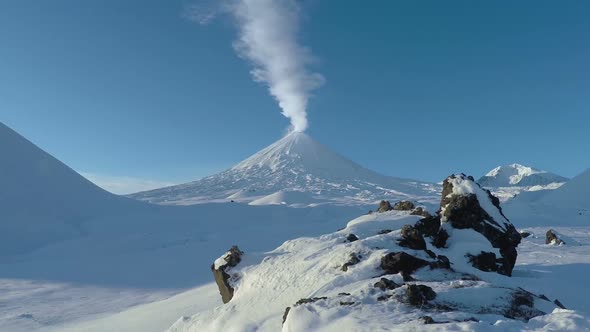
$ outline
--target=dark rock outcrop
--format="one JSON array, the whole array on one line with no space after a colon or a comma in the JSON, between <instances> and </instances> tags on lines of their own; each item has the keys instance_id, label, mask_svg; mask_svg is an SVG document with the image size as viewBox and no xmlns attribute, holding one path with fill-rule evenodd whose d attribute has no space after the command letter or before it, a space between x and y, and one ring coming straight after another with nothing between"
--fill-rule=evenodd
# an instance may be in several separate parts
<instances>
[{"instance_id":1,"label":"dark rock outcrop","mask_svg":"<svg viewBox=\"0 0 590 332\"><path fill-rule=\"evenodd\" d=\"M520 231L520 234L522 238L527 238L531 235L533 235L529 232L525 231Z\"/></svg>"},{"instance_id":2,"label":"dark rock outcrop","mask_svg":"<svg viewBox=\"0 0 590 332\"><path fill-rule=\"evenodd\" d=\"M425 217L431 217L431 214L426 210L422 207L418 207L416 208L410 212L410 215L417 215Z\"/></svg>"},{"instance_id":3,"label":"dark rock outcrop","mask_svg":"<svg viewBox=\"0 0 590 332\"><path fill-rule=\"evenodd\" d=\"M235 267L239 264L244 253L236 246L234 246L222 257L226 264L221 264L216 267L216 264L212 264L211 269L213 273L217 286L218 286L223 303L227 303L233 298L234 290L229 281L231 276L227 272L231 267Z\"/></svg>"},{"instance_id":4,"label":"dark rock outcrop","mask_svg":"<svg viewBox=\"0 0 590 332\"><path fill-rule=\"evenodd\" d=\"M284 312L282 319L282 324L284 324L286 320L291 309L291 307L287 307Z\"/></svg>"},{"instance_id":5,"label":"dark rock outcrop","mask_svg":"<svg viewBox=\"0 0 590 332\"><path fill-rule=\"evenodd\" d=\"M451 263L447 256L442 255L438 255L435 262L431 262L430 264L430 268L433 269L443 269L452 270L451 267Z\"/></svg>"},{"instance_id":6,"label":"dark rock outcrop","mask_svg":"<svg viewBox=\"0 0 590 332\"><path fill-rule=\"evenodd\" d=\"M430 237L434 237L439 233L441 225L440 217L436 216L429 216L431 217L426 217L418 221L414 226L419 232L425 236Z\"/></svg>"},{"instance_id":7,"label":"dark rock outcrop","mask_svg":"<svg viewBox=\"0 0 590 332\"><path fill-rule=\"evenodd\" d=\"M546 239L545 243L547 244L558 245L566 244L553 229L549 229L546 234Z\"/></svg>"},{"instance_id":8,"label":"dark rock outcrop","mask_svg":"<svg viewBox=\"0 0 590 332\"><path fill-rule=\"evenodd\" d=\"M469 256L469 260L472 265L478 269L482 271L489 272L496 272L500 269L497 263L497 259L495 253L482 251L480 254L474 256L472 255Z\"/></svg>"},{"instance_id":9,"label":"dark rock outcrop","mask_svg":"<svg viewBox=\"0 0 590 332\"><path fill-rule=\"evenodd\" d=\"M410 211L415 209L415 206L413 202L409 201L400 201L396 203L395 203L393 207L393 210L406 211Z\"/></svg>"},{"instance_id":10,"label":"dark rock outcrop","mask_svg":"<svg viewBox=\"0 0 590 332\"><path fill-rule=\"evenodd\" d=\"M393 208L390 203L389 201L382 200L380 203L378 208L377 211L378 212L380 213L388 211L393 210Z\"/></svg>"},{"instance_id":11,"label":"dark rock outcrop","mask_svg":"<svg viewBox=\"0 0 590 332\"><path fill-rule=\"evenodd\" d=\"M357 254L353 253L349 255L351 256L350 257L349 259L346 263L345 262L341 268L342 271L346 272L348 269L348 267L358 264L360 262L360 258Z\"/></svg>"},{"instance_id":12,"label":"dark rock outcrop","mask_svg":"<svg viewBox=\"0 0 590 332\"><path fill-rule=\"evenodd\" d=\"M326 297L315 297L313 298L303 298L297 301L294 305L295 306L301 305L304 304L312 303L316 302L320 300L325 300L328 298Z\"/></svg>"},{"instance_id":13,"label":"dark rock outcrop","mask_svg":"<svg viewBox=\"0 0 590 332\"><path fill-rule=\"evenodd\" d=\"M359 240L359 238L354 234L349 234L346 239L346 241L351 242L353 242Z\"/></svg>"},{"instance_id":14,"label":"dark rock outcrop","mask_svg":"<svg viewBox=\"0 0 590 332\"><path fill-rule=\"evenodd\" d=\"M417 270L422 267L429 266L429 262L411 255L404 252L400 252L398 253L389 253L383 257L382 256L380 267L388 274L394 274L401 273L409 275Z\"/></svg>"},{"instance_id":15,"label":"dark rock outcrop","mask_svg":"<svg viewBox=\"0 0 590 332\"><path fill-rule=\"evenodd\" d=\"M426 242L421 234L418 229L411 225L404 225L401 230L401 238L398 242L399 246L406 247L411 249L420 250L426 250Z\"/></svg>"},{"instance_id":16,"label":"dark rock outcrop","mask_svg":"<svg viewBox=\"0 0 590 332\"><path fill-rule=\"evenodd\" d=\"M402 286L389 279L385 278L381 278L380 281L376 282L374 285L375 288L378 288L382 290L383 291L388 290L392 290L400 287Z\"/></svg>"},{"instance_id":17,"label":"dark rock outcrop","mask_svg":"<svg viewBox=\"0 0 590 332\"><path fill-rule=\"evenodd\" d=\"M453 228L460 229L472 229L481 234L489 241L494 248L498 248L502 257L497 259L501 267L496 272L510 276L516 262L517 254L516 248L521 240L521 236L515 228L504 215L500 206L499 199L492 195L489 191L482 188L469 177L462 174L460 175L450 175L443 183L443 187L441 203L441 219L449 223ZM458 194L454 194L453 187L457 181L470 182L465 185L473 188L480 193L479 197L490 201L493 207L498 210L496 214L500 220L496 220L483 208L478 199L477 193Z\"/></svg>"},{"instance_id":18,"label":"dark rock outcrop","mask_svg":"<svg viewBox=\"0 0 590 332\"><path fill-rule=\"evenodd\" d=\"M422 306L432 300L436 299L436 294L433 289L424 285L420 285L412 284L407 286L405 296L406 301L411 305L416 306Z\"/></svg>"},{"instance_id":19,"label":"dark rock outcrop","mask_svg":"<svg viewBox=\"0 0 590 332\"><path fill-rule=\"evenodd\" d=\"M435 324L435 322L433 318L429 316L423 316L419 318L425 325L431 324Z\"/></svg>"},{"instance_id":20,"label":"dark rock outcrop","mask_svg":"<svg viewBox=\"0 0 590 332\"><path fill-rule=\"evenodd\" d=\"M338 303L342 306L348 306L353 305L357 302L349 301L341 301Z\"/></svg>"},{"instance_id":21,"label":"dark rock outcrop","mask_svg":"<svg viewBox=\"0 0 590 332\"><path fill-rule=\"evenodd\" d=\"M566 309L566 307L557 299L553 301L553 303L562 309Z\"/></svg>"}]
</instances>

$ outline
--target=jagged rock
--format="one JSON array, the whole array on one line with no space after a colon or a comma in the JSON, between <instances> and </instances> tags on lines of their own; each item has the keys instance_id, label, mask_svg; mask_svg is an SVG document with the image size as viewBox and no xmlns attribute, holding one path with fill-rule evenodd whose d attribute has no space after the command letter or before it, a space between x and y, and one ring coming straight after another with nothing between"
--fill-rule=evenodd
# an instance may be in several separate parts
<instances>
[{"instance_id":1,"label":"jagged rock","mask_svg":"<svg viewBox=\"0 0 590 332\"><path fill-rule=\"evenodd\" d=\"M381 213L384 212L388 211L393 210L393 208L390 203L389 201L382 200L379 205L377 212Z\"/></svg>"},{"instance_id":2,"label":"jagged rock","mask_svg":"<svg viewBox=\"0 0 590 332\"><path fill-rule=\"evenodd\" d=\"M393 210L406 211L410 211L414 209L415 207L414 203L413 203L410 201L400 201L396 203L395 203L393 207Z\"/></svg>"},{"instance_id":3,"label":"jagged rock","mask_svg":"<svg viewBox=\"0 0 590 332\"><path fill-rule=\"evenodd\" d=\"M429 316L423 316L419 318L425 325L431 324L435 324L435 322L433 318Z\"/></svg>"},{"instance_id":4,"label":"jagged rock","mask_svg":"<svg viewBox=\"0 0 590 332\"><path fill-rule=\"evenodd\" d=\"M430 268L433 269L444 269L451 270L451 265L450 261L447 256L442 255L440 255L436 257L438 259L434 262L431 262L430 264Z\"/></svg>"},{"instance_id":5,"label":"jagged rock","mask_svg":"<svg viewBox=\"0 0 590 332\"><path fill-rule=\"evenodd\" d=\"M374 287L381 289L383 291L388 290L392 290L400 287L402 286L389 279L385 278L381 278L380 281L376 282L374 285Z\"/></svg>"},{"instance_id":6,"label":"jagged rock","mask_svg":"<svg viewBox=\"0 0 590 332\"><path fill-rule=\"evenodd\" d=\"M500 206L499 199L494 196L487 190L481 188L478 184L474 182L472 177L462 175L450 175L443 183L443 187L441 203L441 221L448 223L454 228L459 229L472 229L483 235L491 244L494 248L498 248L502 257L498 259L501 266L496 272L510 276L516 262L517 254L516 248L521 240L521 236L515 228L504 215ZM500 220L496 220L480 204L478 197L481 199L487 199L498 212L490 211ZM463 185L463 188L470 188L475 192L455 194L453 190L454 183Z\"/></svg>"},{"instance_id":7,"label":"jagged rock","mask_svg":"<svg viewBox=\"0 0 590 332\"><path fill-rule=\"evenodd\" d=\"M432 237L436 236L439 232L441 225L440 217L436 216L429 216L431 217L426 217L418 221L414 226L419 232L425 236Z\"/></svg>"},{"instance_id":8,"label":"jagged rock","mask_svg":"<svg viewBox=\"0 0 590 332\"><path fill-rule=\"evenodd\" d=\"M497 263L497 259L495 254L491 252L486 252L482 251L479 255L469 255L469 260L472 265L476 268L482 271L489 272L497 272L499 268Z\"/></svg>"},{"instance_id":9,"label":"jagged rock","mask_svg":"<svg viewBox=\"0 0 590 332\"><path fill-rule=\"evenodd\" d=\"M422 267L428 266L429 262L419 258L415 257L404 252L397 253L389 253L383 257L382 256L380 267L388 274L395 274L400 273L408 275L414 272Z\"/></svg>"},{"instance_id":10,"label":"jagged rock","mask_svg":"<svg viewBox=\"0 0 590 332\"><path fill-rule=\"evenodd\" d=\"M413 284L407 286L405 295L407 302L411 305L417 306L421 306L436 298L436 294L433 289L427 286L423 285L417 285Z\"/></svg>"},{"instance_id":11,"label":"jagged rock","mask_svg":"<svg viewBox=\"0 0 590 332\"><path fill-rule=\"evenodd\" d=\"M425 217L431 217L431 214L426 210L422 207L418 207L416 208L410 212L410 215L417 215Z\"/></svg>"},{"instance_id":12,"label":"jagged rock","mask_svg":"<svg viewBox=\"0 0 590 332\"><path fill-rule=\"evenodd\" d=\"M562 309L567 309L557 298L553 303Z\"/></svg>"},{"instance_id":13,"label":"jagged rock","mask_svg":"<svg viewBox=\"0 0 590 332\"><path fill-rule=\"evenodd\" d=\"M287 307L284 312L282 319L282 324L284 324L286 320L291 309L291 307Z\"/></svg>"},{"instance_id":14,"label":"jagged rock","mask_svg":"<svg viewBox=\"0 0 590 332\"><path fill-rule=\"evenodd\" d=\"M354 302L341 301L338 303L342 306L348 306L353 305L356 303Z\"/></svg>"},{"instance_id":15,"label":"jagged rock","mask_svg":"<svg viewBox=\"0 0 590 332\"><path fill-rule=\"evenodd\" d=\"M231 276L226 272L229 268L237 266L241 262L241 258L244 253L236 246L232 246L229 251L217 260L211 267L217 286L218 286L223 303L228 303L232 298L234 293L234 289L231 285L229 281Z\"/></svg>"},{"instance_id":16,"label":"jagged rock","mask_svg":"<svg viewBox=\"0 0 590 332\"><path fill-rule=\"evenodd\" d=\"M349 261L348 261L342 266L341 270L345 272L347 271L349 266L355 265L359 263L360 262L360 258L355 253L351 253L350 256Z\"/></svg>"},{"instance_id":17,"label":"jagged rock","mask_svg":"<svg viewBox=\"0 0 590 332\"><path fill-rule=\"evenodd\" d=\"M346 239L346 241L351 242L353 242L359 240L359 238L354 234L349 234Z\"/></svg>"},{"instance_id":18,"label":"jagged rock","mask_svg":"<svg viewBox=\"0 0 590 332\"><path fill-rule=\"evenodd\" d=\"M521 320L526 321L534 317L540 316L545 314L545 313L534 307L534 299L533 294L524 290L520 289L513 293L511 303L509 308L504 314L504 316L513 319L517 319Z\"/></svg>"},{"instance_id":19,"label":"jagged rock","mask_svg":"<svg viewBox=\"0 0 590 332\"><path fill-rule=\"evenodd\" d=\"M547 244L558 245L566 244L553 229L549 229L546 234L546 239L545 243Z\"/></svg>"},{"instance_id":20,"label":"jagged rock","mask_svg":"<svg viewBox=\"0 0 590 332\"><path fill-rule=\"evenodd\" d=\"M401 230L401 234L402 238L398 242L399 246L406 247L411 249L420 250L426 250L426 243L423 237L418 230L411 225L404 225Z\"/></svg>"},{"instance_id":21,"label":"jagged rock","mask_svg":"<svg viewBox=\"0 0 590 332\"><path fill-rule=\"evenodd\" d=\"M304 304L312 303L316 302L320 300L325 300L328 298L326 297L315 297L313 298L303 298L297 301L294 305L294 306L298 306Z\"/></svg>"},{"instance_id":22,"label":"jagged rock","mask_svg":"<svg viewBox=\"0 0 590 332\"><path fill-rule=\"evenodd\" d=\"M520 234L522 238L526 238L530 236L532 234L529 232L525 231L521 231Z\"/></svg>"},{"instance_id":23,"label":"jagged rock","mask_svg":"<svg viewBox=\"0 0 590 332\"><path fill-rule=\"evenodd\" d=\"M348 296L352 295L349 293L343 292L338 294L340 296Z\"/></svg>"},{"instance_id":24,"label":"jagged rock","mask_svg":"<svg viewBox=\"0 0 590 332\"><path fill-rule=\"evenodd\" d=\"M385 229L380 231L376 234L381 235L390 233L393 231L390 229Z\"/></svg>"},{"instance_id":25,"label":"jagged rock","mask_svg":"<svg viewBox=\"0 0 590 332\"><path fill-rule=\"evenodd\" d=\"M432 237L433 241L432 240L432 244L438 248L444 248L449 237L449 235L446 230L442 229L440 229L436 235Z\"/></svg>"}]
</instances>

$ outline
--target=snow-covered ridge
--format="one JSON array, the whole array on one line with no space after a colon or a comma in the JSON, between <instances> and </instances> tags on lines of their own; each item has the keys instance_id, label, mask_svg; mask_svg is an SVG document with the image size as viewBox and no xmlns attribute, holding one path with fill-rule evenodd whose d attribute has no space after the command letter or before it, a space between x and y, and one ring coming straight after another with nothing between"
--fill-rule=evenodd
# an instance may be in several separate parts
<instances>
[{"instance_id":1,"label":"snow-covered ridge","mask_svg":"<svg viewBox=\"0 0 590 332\"><path fill-rule=\"evenodd\" d=\"M304 133L293 132L227 170L191 183L134 194L130 197L159 204L188 205L209 202L226 202L231 201L259 204L283 204L300 207L328 204L345 205L371 205L382 199L396 200L411 199L416 201L435 202L438 188L435 184L419 181L385 176L369 170L329 149Z\"/></svg>"},{"instance_id":2,"label":"snow-covered ridge","mask_svg":"<svg viewBox=\"0 0 590 332\"><path fill-rule=\"evenodd\" d=\"M477 181L482 185L488 187L528 186L539 186L548 185L554 183L563 183L567 181L567 178L545 171L515 163L509 165L496 167Z\"/></svg>"},{"instance_id":3,"label":"snow-covered ridge","mask_svg":"<svg viewBox=\"0 0 590 332\"><path fill-rule=\"evenodd\" d=\"M496 167L478 180L478 183L491 191L504 202L509 200L523 192L543 192L553 190L558 188L569 180L568 179L556 174L515 163L509 165Z\"/></svg>"}]
</instances>

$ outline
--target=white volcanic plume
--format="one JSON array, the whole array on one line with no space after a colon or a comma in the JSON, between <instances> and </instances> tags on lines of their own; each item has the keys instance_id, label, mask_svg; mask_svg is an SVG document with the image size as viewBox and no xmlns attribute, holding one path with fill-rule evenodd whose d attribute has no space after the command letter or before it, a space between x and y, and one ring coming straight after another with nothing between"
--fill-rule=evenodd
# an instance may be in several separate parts
<instances>
[{"instance_id":1,"label":"white volcanic plume","mask_svg":"<svg viewBox=\"0 0 590 332\"><path fill-rule=\"evenodd\" d=\"M270 94L277 100L283 115L290 119L292 131L301 132L305 131L308 125L306 109L311 92L322 84L324 80L320 74L311 72L307 67L314 60L309 49L298 44L297 39L300 20L300 8L295 0L231 0L224 3L222 11L230 13L237 23L239 30L239 34L234 46L239 55L250 62L254 66L251 72L254 80L261 82L268 86ZM212 14L200 12L193 7L190 16L201 23L209 22Z\"/></svg>"}]
</instances>

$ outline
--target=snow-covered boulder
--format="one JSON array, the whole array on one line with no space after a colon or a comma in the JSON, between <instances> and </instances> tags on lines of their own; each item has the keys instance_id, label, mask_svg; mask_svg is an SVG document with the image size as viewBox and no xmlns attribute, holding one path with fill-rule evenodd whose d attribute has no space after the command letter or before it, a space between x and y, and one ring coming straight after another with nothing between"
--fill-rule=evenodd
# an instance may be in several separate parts
<instances>
[{"instance_id":1,"label":"snow-covered boulder","mask_svg":"<svg viewBox=\"0 0 590 332\"><path fill-rule=\"evenodd\" d=\"M557 232L552 229L551 229L546 232L546 239L545 243L547 244L556 245L561 245L565 244L565 243L557 233Z\"/></svg>"},{"instance_id":2,"label":"snow-covered boulder","mask_svg":"<svg viewBox=\"0 0 590 332\"><path fill-rule=\"evenodd\" d=\"M483 235L495 250L482 250L478 252L471 250L465 253L470 259L471 263L475 266L480 266L483 270L496 272L510 276L514 267L517 256L516 248L521 240L521 235L503 213L498 199L487 190L483 189L474 181L473 177L462 174L448 176L444 181L441 201L440 216L442 237L448 237L443 246L449 246L454 240L454 230L471 230Z\"/></svg>"},{"instance_id":3,"label":"snow-covered boulder","mask_svg":"<svg viewBox=\"0 0 590 332\"><path fill-rule=\"evenodd\" d=\"M244 253L236 246L233 246L232 248L214 262L211 267L217 286L218 286L223 303L228 303L233 298L234 288L231 283L230 269L237 266L241 261Z\"/></svg>"},{"instance_id":4,"label":"snow-covered boulder","mask_svg":"<svg viewBox=\"0 0 590 332\"><path fill-rule=\"evenodd\" d=\"M415 204L413 202L404 200L405 201L400 201L394 204L393 209L395 210L406 211L410 211L414 209L415 208Z\"/></svg>"}]
</instances>

